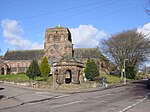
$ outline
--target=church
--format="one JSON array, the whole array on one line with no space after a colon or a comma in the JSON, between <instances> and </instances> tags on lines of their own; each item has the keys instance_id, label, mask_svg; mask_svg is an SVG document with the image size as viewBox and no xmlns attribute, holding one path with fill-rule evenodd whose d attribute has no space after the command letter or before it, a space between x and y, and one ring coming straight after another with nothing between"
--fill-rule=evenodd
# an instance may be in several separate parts
<instances>
[{"instance_id":1,"label":"church","mask_svg":"<svg viewBox=\"0 0 150 112\"><path fill-rule=\"evenodd\" d=\"M40 64L42 57L47 57L48 59L49 64L53 70L56 74L58 83L71 83L78 84L83 82L84 73L83 70L84 66L85 68L85 63L89 58L95 60L100 69L101 68L100 55L102 55L99 50L98 48L73 48L73 46L71 34L68 28L64 28L60 26L53 28L47 28L45 34L44 49L30 50L9 50L3 55L5 56L0 56L0 73L1 75L10 74L25 73L33 59L37 59ZM78 37L81 38L83 37Z\"/></svg>"}]
</instances>

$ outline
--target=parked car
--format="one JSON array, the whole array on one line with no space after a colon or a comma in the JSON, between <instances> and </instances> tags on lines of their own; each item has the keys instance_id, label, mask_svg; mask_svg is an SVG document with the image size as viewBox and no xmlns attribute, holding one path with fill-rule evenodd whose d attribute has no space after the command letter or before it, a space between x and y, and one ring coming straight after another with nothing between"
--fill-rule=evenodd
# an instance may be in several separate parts
<instances>
[{"instance_id":1,"label":"parked car","mask_svg":"<svg viewBox=\"0 0 150 112\"><path fill-rule=\"evenodd\" d=\"M150 77L147 81L147 88L150 89Z\"/></svg>"}]
</instances>

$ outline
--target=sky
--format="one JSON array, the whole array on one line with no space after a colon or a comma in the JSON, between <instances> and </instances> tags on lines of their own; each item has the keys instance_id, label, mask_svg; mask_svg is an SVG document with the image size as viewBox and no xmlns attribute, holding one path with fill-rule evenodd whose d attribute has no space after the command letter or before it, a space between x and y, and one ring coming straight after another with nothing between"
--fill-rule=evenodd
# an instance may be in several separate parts
<instances>
[{"instance_id":1,"label":"sky","mask_svg":"<svg viewBox=\"0 0 150 112\"><path fill-rule=\"evenodd\" d=\"M4 55L7 50L18 50L39 49L43 49L44 37L46 28L52 28L61 25L62 27L66 27L70 29L72 36L74 47L79 48L90 48L98 46L101 40L108 37L113 34L126 30L137 28L141 32L148 35L150 28L150 16L145 12L145 8L150 6L149 0L0 0L0 55Z\"/></svg>"}]
</instances>

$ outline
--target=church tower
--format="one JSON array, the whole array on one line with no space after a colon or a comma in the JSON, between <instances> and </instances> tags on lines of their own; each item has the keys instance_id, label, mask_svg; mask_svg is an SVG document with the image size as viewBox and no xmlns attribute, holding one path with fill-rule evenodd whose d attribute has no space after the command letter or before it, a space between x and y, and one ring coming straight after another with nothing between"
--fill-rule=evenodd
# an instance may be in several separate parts
<instances>
[{"instance_id":1,"label":"church tower","mask_svg":"<svg viewBox=\"0 0 150 112\"><path fill-rule=\"evenodd\" d=\"M46 29L45 37L44 48L44 57L45 55L48 59L50 63L50 61L57 62L65 56L72 56L73 50L73 46L71 36L71 34L68 28L63 28L59 26L58 27L52 28L50 28Z\"/></svg>"}]
</instances>

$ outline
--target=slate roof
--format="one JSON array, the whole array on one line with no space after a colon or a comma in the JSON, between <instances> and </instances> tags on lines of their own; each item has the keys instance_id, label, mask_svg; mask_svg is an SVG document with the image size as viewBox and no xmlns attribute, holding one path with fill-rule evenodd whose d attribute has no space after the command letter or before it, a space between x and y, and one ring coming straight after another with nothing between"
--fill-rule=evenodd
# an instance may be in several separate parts
<instances>
[{"instance_id":1,"label":"slate roof","mask_svg":"<svg viewBox=\"0 0 150 112\"><path fill-rule=\"evenodd\" d=\"M99 57L104 56L100 53L99 49L95 48L74 48L74 57L77 58L101 58Z\"/></svg>"},{"instance_id":2,"label":"slate roof","mask_svg":"<svg viewBox=\"0 0 150 112\"><path fill-rule=\"evenodd\" d=\"M33 60L33 59L42 57L44 53L44 50L42 49L40 50L11 50L6 52L4 56L4 60ZM102 57L100 58L104 57L97 48L74 48L74 58L72 59L87 58L98 58Z\"/></svg>"},{"instance_id":3,"label":"slate roof","mask_svg":"<svg viewBox=\"0 0 150 112\"><path fill-rule=\"evenodd\" d=\"M5 55L4 56L4 60L32 60L36 58L42 57L44 50L40 49L42 50L17 50L7 51Z\"/></svg>"},{"instance_id":4,"label":"slate roof","mask_svg":"<svg viewBox=\"0 0 150 112\"><path fill-rule=\"evenodd\" d=\"M78 62L75 58L69 55L65 55L67 56L63 56L63 58L59 61L62 62Z\"/></svg>"}]
</instances>

